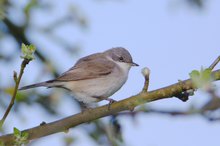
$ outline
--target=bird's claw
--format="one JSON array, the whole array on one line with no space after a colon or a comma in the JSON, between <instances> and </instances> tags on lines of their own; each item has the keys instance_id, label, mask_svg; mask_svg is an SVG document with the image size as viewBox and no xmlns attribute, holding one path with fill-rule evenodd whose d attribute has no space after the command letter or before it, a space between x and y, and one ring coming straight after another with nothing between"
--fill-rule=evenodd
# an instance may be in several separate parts
<instances>
[{"instance_id":1,"label":"bird's claw","mask_svg":"<svg viewBox=\"0 0 220 146\"><path fill-rule=\"evenodd\" d=\"M109 98L105 99L108 101L109 101L108 108L109 111L110 109L110 107L112 103L116 102L116 100Z\"/></svg>"}]
</instances>

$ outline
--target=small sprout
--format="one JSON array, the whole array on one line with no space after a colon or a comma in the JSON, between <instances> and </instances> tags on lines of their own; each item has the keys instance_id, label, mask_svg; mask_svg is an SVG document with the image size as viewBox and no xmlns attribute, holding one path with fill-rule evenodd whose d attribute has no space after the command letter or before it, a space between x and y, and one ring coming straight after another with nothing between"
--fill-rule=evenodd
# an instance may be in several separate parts
<instances>
[{"instance_id":1,"label":"small sprout","mask_svg":"<svg viewBox=\"0 0 220 146\"><path fill-rule=\"evenodd\" d=\"M198 88L203 88L205 90L209 89L209 88L211 84L212 79L213 81L211 74L211 70L210 68L204 69L202 67L200 71L196 70L194 70L189 74L191 79L192 79L194 85Z\"/></svg>"},{"instance_id":2,"label":"small sprout","mask_svg":"<svg viewBox=\"0 0 220 146\"><path fill-rule=\"evenodd\" d=\"M22 43L22 46L21 47L23 56L20 57L28 60L32 60L36 58L34 58L34 53L36 49L36 47L35 46L31 44L32 45L26 45Z\"/></svg>"},{"instance_id":3,"label":"small sprout","mask_svg":"<svg viewBox=\"0 0 220 146\"><path fill-rule=\"evenodd\" d=\"M14 128L14 133L15 141L15 145L19 145L19 146L28 144L29 140L28 142L28 138L29 134L27 132L23 132L18 129L15 127Z\"/></svg>"},{"instance_id":4,"label":"small sprout","mask_svg":"<svg viewBox=\"0 0 220 146\"><path fill-rule=\"evenodd\" d=\"M150 69L146 67L144 67L141 72L142 72L143 77L144 75L145 81L144 86L142 90L142 92L148 92L149 83Z\"/></svg>"},{"instance_id":5,"label":"small sprout","mask_svg":"<svg viewBox=\"0 0 220 146\"><path fill-rule=\"evenodd\" d=\"M144 67L141 72L143 73L141 74L145 77L150 75L150 69L146 67Z\"/></svg>"},{"instance_id":6,"label":"small sprout","mask_svg":"<svg viewBox=\"0 0 220 146\"><path fill-rule=\"evenodd\" d=\"M14 128L14 136L16 137L20 137L21 133L20 129L19 131L15 126Z\"/></svg>"}]
</instances>

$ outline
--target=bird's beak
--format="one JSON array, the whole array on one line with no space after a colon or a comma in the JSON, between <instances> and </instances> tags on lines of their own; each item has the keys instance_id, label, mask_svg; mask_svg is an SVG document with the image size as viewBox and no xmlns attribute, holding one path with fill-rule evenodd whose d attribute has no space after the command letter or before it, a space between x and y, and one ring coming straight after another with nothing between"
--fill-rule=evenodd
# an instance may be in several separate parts
<instances>
[{"instance_id":1,"label":"bird's beak","mask_svg":"<svg viewBox=\"0 0 220 146\"><path fill-rule=\"evenodd\" d=\"M140 66L136 63L132 62L131 65L134 66Z\"/></svg>"}]
</instances>

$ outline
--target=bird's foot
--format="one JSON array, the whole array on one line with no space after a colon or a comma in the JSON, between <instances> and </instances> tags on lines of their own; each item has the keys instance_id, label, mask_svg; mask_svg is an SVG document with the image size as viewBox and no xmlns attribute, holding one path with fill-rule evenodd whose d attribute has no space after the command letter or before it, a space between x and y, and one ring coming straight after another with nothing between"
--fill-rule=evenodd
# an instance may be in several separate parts
<instances>
[{"instance_id":1,"label":"bird's foot","mask_svg":"<svg viewBox=\"0 0 220 146\"><path fill-rule=\"evenodd\" d=\"M105 100L109 101L108 108L109 111L110 109L110 107L112 103L116 102L116 100L109 98L105 99Z\"/></svg>"}]
</instances>

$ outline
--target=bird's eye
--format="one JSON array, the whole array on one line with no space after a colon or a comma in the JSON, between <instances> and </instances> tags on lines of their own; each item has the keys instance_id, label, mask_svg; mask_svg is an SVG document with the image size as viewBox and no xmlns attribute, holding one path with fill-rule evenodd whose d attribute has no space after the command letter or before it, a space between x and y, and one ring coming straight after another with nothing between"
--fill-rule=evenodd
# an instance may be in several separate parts
<instances>
[{"instance_id":1,"label":"bird's eye","mask_svg":"<svg viewBox=\"0 0 220 146\"><path fill-rule=\"evenodd\" d=\"M123 61L124 60L123 57L120 56L119 59L119 61Z\"/></svg>"}]
</instances>

